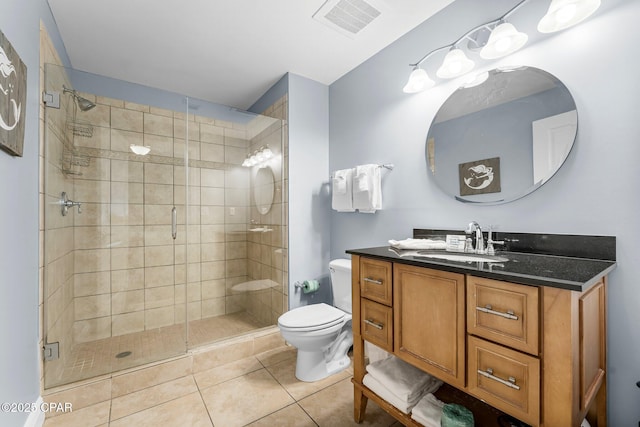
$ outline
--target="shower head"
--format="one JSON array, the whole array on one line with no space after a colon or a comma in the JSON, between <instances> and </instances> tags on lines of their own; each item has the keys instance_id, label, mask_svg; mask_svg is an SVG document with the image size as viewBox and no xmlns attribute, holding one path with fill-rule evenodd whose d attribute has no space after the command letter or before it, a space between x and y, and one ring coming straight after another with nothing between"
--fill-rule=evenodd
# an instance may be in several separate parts
<instances>
[{"instance_id":1,"label":"shower head","mask_svg":"<svg viewBox=\"0 0 640 427\"><path fill-rule=\"evenodd\" d=\"M70 93L75 100L77 105L82 112L87 111L95 107L96 104L83 97L79 96L75 90L66 88L67 87L63 86L63 93Z\"/></svg>"}]
</instances>

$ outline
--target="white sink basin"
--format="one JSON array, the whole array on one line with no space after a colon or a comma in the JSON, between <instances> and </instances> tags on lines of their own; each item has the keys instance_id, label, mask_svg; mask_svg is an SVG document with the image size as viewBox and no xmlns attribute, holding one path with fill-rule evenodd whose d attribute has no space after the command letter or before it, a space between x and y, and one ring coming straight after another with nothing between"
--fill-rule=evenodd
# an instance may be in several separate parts
<instances>
[{"instance_id":1,"label":"white sink basin","mask_svg":"<svg viewBox=\"0 0 640 427\"><path fill-rule=\"evenodd\" d=\"M501 256L493 255L485 255L469 253L452 253L434 252L427 250L422 250L424 251L419 251L417 256L461 262L505 262L509 259Z\"/></svg>"}]
</instances>

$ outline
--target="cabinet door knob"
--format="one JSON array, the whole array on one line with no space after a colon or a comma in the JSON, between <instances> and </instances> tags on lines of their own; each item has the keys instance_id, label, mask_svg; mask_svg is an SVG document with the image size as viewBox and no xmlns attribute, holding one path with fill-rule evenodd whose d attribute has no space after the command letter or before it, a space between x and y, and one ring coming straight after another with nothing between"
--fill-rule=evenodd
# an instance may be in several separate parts
<instances>
[{"instance_id":1,"label":"cabinet door knob","mask_svg":"<svg viewBox=\"0 0 640 427\"><path fill-rule=\"evenodd\" d=\"M366 277L363 280L366 282L372 283L374 284L381 285L384 283L380 280L373 279L371 278Z\"/></svg>"},{"instance_id":2,"label":"cabinet door knob","mask_svg":"<svg viewBox=\"0 0 640 427\"><path fill-rule=\"evenodd\" d=\"M487 368L486 372L478 368L477 373L485 377L498 382L508 387L512 388L516 390L520 390L519 386L515 384L517 380L513 377L509 377L507 381L494 375L493 374L493 368Z\"/></svg>"},{"instance_id":3,"label":"cabinet door knob","mask_svg":"<svg viewBox=\"0 0 640 427\"><path fill-rule=\"evenodd\" d=\"M364 319L363 321L364 323L373 327L377 329L381 330L384 328L384 324L378 323L368 319Z\"/></svg>"}]
</instances>

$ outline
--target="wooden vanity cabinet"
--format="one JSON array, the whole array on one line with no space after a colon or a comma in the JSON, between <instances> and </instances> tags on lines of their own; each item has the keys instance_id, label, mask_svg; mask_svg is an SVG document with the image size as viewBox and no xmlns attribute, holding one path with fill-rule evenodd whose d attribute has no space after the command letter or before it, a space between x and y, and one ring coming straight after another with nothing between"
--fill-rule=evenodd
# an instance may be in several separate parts
<instances>
[{"instance_id":1,"label":"wooden vanity cabinet","mask_svg":"<svg viewBox=\"0 0 640 427\"><path fill-rule=\"evenodd\" d=\"M354 418L359 424L364 418L367 400L372 399L383 409L407 426L420 426L415 421L382 399L362 384L365 371L364 339L379 346L411 364L476 398L535 427L579 427L585 416L593 427L606 427L606 276L583 292L545 286L529 286L352 255L352 277L354 356Z\"/></svg>"}]
</instances>

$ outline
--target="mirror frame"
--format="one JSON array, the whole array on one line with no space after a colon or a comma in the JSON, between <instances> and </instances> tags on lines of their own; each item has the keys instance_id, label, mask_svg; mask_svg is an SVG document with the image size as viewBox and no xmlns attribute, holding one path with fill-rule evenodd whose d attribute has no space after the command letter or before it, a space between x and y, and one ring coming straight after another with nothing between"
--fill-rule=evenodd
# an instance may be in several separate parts
<instances>
[{"instance_id":1,"label":"mirror frame","mask_svg":"<svg viewBox=\"0 0 640 427\"><path fill-rule=\"evenodd\" d=\"M464 203L493 205L507 203L521 198L536 190L551 179L564 164L575 144L578 124L577 111L575 101L566 86L552 74L534 67L525 66L521 67L502 67L485 72L486 78L477 83L464 85L456 89L444 102L432 120L425 143L425 155L427 166L437 186L445 193ZM508 142L496 142L510 137L516 142L524 127L528 126L527 136L532 145L533 123L540 120L561 115L566 112L569 126L565 145L552 166L539 179L535 179L535 149L517 144L507 146L511 150L527 150L527 158L531 152L531 166L519 167L505 162L500 168L500 157L506 154L498 152L500 147ZM476 193L471 195L463 194L463 175L466 182L469 174L497 181L497 188L494 182L489 188L480 189L485 184L478 180L477 190L470 186ZM450 143L440 142L447 128L456 145L453 151ZM488 114L500 112L514 115L504 121L504 115L498 116L496 120L486 121ZM444 152L452 158L450 164L436 161L439 152ZM533 115L516 122L514 117L526 110ZM534 173L517 177L514 172L528 169ZM510 135L503 129L508 126L512 132L519 126L520 131ZM477 139L484 135L487 140ZM520 183L521 187L515 188L516 183Z\"/></svg>"}]
</instances>

